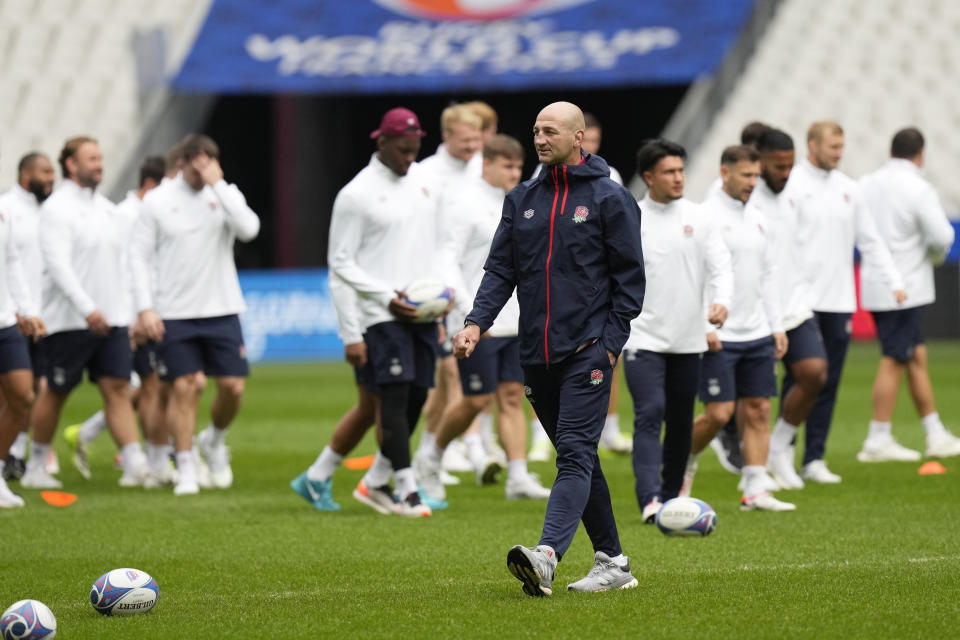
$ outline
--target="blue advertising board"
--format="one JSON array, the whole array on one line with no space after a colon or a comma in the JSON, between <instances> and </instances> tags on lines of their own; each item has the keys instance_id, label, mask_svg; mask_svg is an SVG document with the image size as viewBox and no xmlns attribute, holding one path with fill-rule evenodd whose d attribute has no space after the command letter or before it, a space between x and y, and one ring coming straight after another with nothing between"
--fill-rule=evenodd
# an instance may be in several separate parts
<instances>
[{"instance_id":1,"label":"blue advertising board","mask_svg":"<svg viewBox=\"0 0 960 640\"><path fill-rule=\"evenodd\" d=\"M192 48L172 84L176 90L187 92L238 93L340 93L438 92L530 89L534 87L603 87L685 84L716 69L750 16L754 0L410 0L215 0Z\"/></svg>"}]
</instances>

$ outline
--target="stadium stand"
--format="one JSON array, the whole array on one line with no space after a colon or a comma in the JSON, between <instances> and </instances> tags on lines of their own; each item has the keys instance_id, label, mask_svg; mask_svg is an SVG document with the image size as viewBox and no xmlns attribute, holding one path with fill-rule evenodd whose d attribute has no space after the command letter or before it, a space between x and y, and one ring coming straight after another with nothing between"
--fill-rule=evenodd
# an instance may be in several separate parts
<instances>
[{"instance_id":1,"label":"stadium stand","mask_svg":"<svg viewBox=\"0 0 960 640\"><path fill-rule=\"evenodd\" d=\"M5 190L14 182L17 159L31 149L41 150L55 157L67 137L85 132L98 138L108 164L103 187L109 195L118 196L126 185L120 184L124 166L138 166L139 156L138 142L153 125L169 96L156 80L176 72L188 51L208 11L211 0L168 0L160 3L141 0L0 0L0 86L5 87L0 107L0 190Z\"/></svg>"},{"instance_id":2,"label":"stadium stand","mask_svg":"<svg viewBox=\"0 0 960 640\"><path fill-rule=\"evenodd\" d=\"M737 140L744 124L758 119L789 131L797 141L798 159L805 155L805 131L813 120L832 119L844 126L847 145L841 168L855 179L876 168L888 155L891 135L906 125L917 125L928 137L925 173L938 189L947 211L954 218L960 217L960 184L953 178L960 170L960 139L954 134L960 126L960 85L951 81L960 69L960 44L955 37L960 30L960 6L950 0L917 0L907 3L896 0L782 0L745 66L703 137L683 141L692 151L688 167L688 193L698 201L717 175L721 149ZM704 118L703 109L686 116Z\"/></svg>"}]
</instances>

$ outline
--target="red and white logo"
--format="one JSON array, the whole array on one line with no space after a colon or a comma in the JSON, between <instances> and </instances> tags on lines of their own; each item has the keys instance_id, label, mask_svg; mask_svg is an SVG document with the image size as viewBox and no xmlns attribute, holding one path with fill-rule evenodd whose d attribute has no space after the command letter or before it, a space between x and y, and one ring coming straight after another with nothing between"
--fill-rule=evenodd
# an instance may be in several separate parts
<instances>
[{"instance_id":1,"label":"red and white logo","mask_svg":"<svg viewBox=\"0 0 960 640\"><path fill-rule=\"evenodd\" d=\"M604 376L602 370L596 369L591 371L590 378L590 383L595 386L600 384L603 382Z\"/></svg>"},{"instance_id":2,"label":"red and white logo","mask_svg":"<svg viewBox=\"0 0 960 640\"><path fill-rule=\"evenodd\" d=\"M595 1L593 0L373 0L378 4L385 8L409 17L442 21L459 20L471 20L490 21L551 12Z\"/></svg>"},{"instance_id":3,"label":"red and white logo","mask_svg":"<svg viewBox=\"0 0 960 640\"><path fill-rule=\"evenodd\" d=\"M685 237L692 237L693 233L693 227L690 225L684 225L683 229L683 233Z\"/></svg>"},{"instance_id":4,"label":"red and white logo","mask_svg":"<svg viewBox=\"0 0 960 640\"><path fill-rule=\"evenodd\" d=\"M579 206L575 208L574 217L574 223L580 223L585 222L589 214L588 208L584 206Z\"/></svg>"},{"instance_id":5,"label":"red and white logo","mask_svg":"<svg viewBox=\"0 0 960 640\"><path fill-rule=\"evenodd\" d=\"M212 201L211 201L208 203L211 210L216 210L218 206L216 202Z\"/></svg>"}]
</instances>

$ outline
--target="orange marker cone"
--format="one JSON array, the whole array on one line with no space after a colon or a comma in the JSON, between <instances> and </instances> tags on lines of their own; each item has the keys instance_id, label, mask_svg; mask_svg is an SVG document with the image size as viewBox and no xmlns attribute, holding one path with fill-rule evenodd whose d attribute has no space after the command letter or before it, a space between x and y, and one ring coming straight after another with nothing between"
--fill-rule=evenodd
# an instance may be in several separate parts
<instances>
[{"instance_id":1,"label":"orange marker cone","mask_svg":"<svg viewBox=\"0 0 960 640\"><path fill-rule=\"evenodd\" d=\"M919 475L933 475L944 474L948 471L942 464L936 461L928 461L919 467L918 472Z\"/></svg>"},{"instance_id":2,"label":"orange marker cone","mask_svg":"<svg viewBox=\"0 0 960 640\"><path fill-rule=\"evenodd\" d=\"M369 455L367 456L363 456L345 459L343 464L347 469L354 470L364 470L368 469L373 465L374 455Z\"/></svg>"},{"instance_id":3,"label":"orange marker cone","mask_svg":"<svg viewBox=\"0 0 960 640\"><path fill-rule=\"evenodd\" d=\"M42 491L40 495L43 500L52 506L61 507L71 506L77 499L77 495L70 493L58 491Z\"/></svg>"}]
</instances>

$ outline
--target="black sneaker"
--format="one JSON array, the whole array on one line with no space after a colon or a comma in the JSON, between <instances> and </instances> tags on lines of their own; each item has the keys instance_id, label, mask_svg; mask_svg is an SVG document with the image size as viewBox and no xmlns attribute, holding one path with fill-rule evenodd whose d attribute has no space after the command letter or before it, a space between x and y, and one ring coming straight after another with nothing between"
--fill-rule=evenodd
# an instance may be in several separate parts
<instances>
[{"instance_id":1,"label":"black sneaker","mask_svg":"<svg viewBox=\"0 0 960 640\"><path fill-rule=\"evenodd\" d=\"M5 460L5 465L3 473L4 480L19 480L25 472L25 460L16 457L12 455L8 455Z\"/></svg>"},{"instance_id":2,"label":"black sneaker","mask_svg":"<svg viewBox=\"0 0 960 640\"><path fill-rule=\"evenodd\" d=\"M412 492L405 497L399 504L399 514L410 517L426 517L432 515L432 510L426 505L422 503L418 492Z\"/></svg>"}]
</instances>

